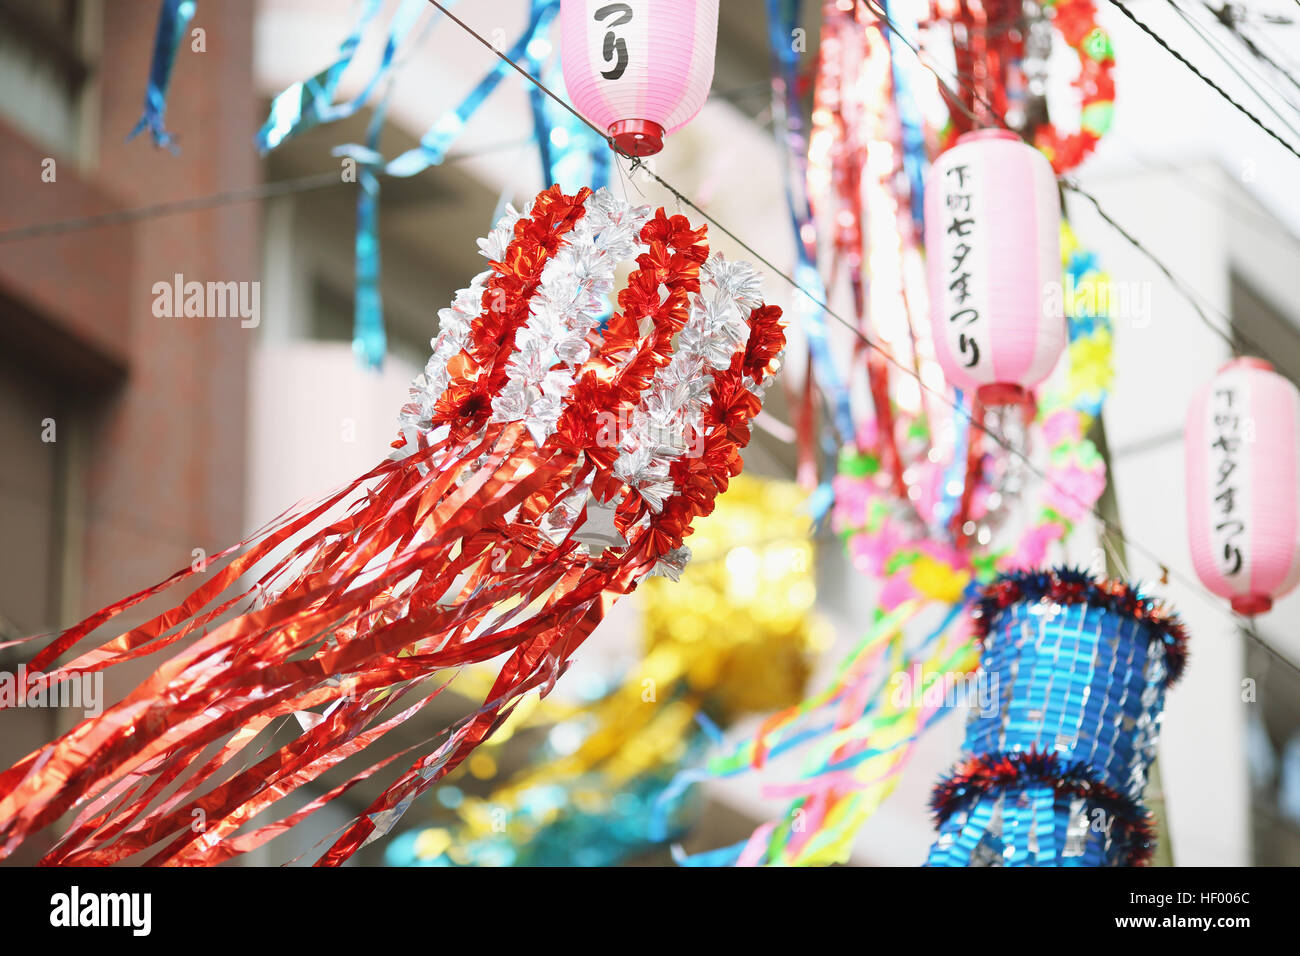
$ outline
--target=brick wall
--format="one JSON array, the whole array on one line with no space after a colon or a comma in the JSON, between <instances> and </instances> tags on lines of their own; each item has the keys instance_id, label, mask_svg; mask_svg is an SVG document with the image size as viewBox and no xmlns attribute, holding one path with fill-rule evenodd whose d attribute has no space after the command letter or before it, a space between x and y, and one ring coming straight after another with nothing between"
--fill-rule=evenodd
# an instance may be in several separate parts
<instances>
[{"instance_id":1,"label":"brick wall","mask_svg":"<svg viewBox=\"0 0 1300 956\"><path fill-rule=\"evenodd\" d=\"M258 205L246 203L0 245L0 345L61 387L74 421L59 437L78 444L71 497L81 510L73 543L80 553L66 583L65 613L81 615L160 579L190 561L195 547L211 552L242 537L247 361L255 330L242 327L238 318L158 318L153 313L153 284L179 273L192 282L259 280ZM103 35L95 66L98 141L89 167L78 174L75 157L59 157L56 183L41 182L41 159L49 153L0 121L0 230L189 198L255 185L261 171L251 140L260 118L252 77L253 2L202 3L191 27L205 30L206 53L182 46L173 77L166 119L181 148L178 155L155 148L146 136L124 141L139 116L158 6L156 0L114 0L103 7Z\"/></svg>"}]
</instances>

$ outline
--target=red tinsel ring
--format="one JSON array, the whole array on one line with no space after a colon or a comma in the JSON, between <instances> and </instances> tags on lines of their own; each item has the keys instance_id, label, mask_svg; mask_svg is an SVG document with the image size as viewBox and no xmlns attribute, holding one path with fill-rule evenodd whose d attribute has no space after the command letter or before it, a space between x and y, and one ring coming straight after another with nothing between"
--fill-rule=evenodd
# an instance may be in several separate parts
<instances>
[{"instance_id":1,"label":"red tinsel ring","mask_svg":"<svg viewBox=\"0 0 1300 956\"><path fill-rule=\"evenodd\" d=\"M1042 753L1033 750L989 753L966 759L936 785L929 802L937 827L941 827L949 818L995 790L1035 784L1048 786L1061 799L1082 798L1094 807L1102 809L1113 822L1112 837L1125 854L1125 866L1145 866L1150 862L1155 850L1154 820L1149 812L1139 804L1099 780L1095 772L1082 761L1065 766L1056 752Z\"/></svg>"},{"instance_id":2,"label":"red tinsel ring","mask_svg":"<svg viewBox=\"0 0 1300 956\"><path fill-rule=\"evenodd\" d=\"M1076 51L1080 62L1080 72L1072 84L1081 94L1081 110L1105 104L1113 104L1115 93L1113 76L1114 58L1111 52L1109 38L1096 22L1096 7L1092 0L1055 0L1053 24L1069 46ZM1077 166L1094 151L1101 138L1098 131L1083 128L1071 133L1062 133L1050 122L1034 131L1033 144L1046 155L1058 175Z\"/></svg>"},{"instance_id":3,"label":"red tinsel ring","mask_svg":"<svg viewBox=\"0 0 1300 956\"><path fill-rule=\"evenodd\" d=\"M1084 571L1063 567L1045 571L1010 571L999 575L982 589L971 611L976 643L982 646L1003 612L1012 605L1046 600L1061 605L1085 604L1106 609L1144 624L1153 632L1165 650L1166 687L1174 687L1187 665L1187 630L1173 609L1150 597L1144 597L1131 585L1119 580L1095 578Z\"/></svg>"},{"instance_id":4,"label":"red tinsel ring","mask_svg":"<svg viewBox=\"0 0 1300 956\"><path fill-rule=\"evenodd\" d=\"M1060 568L1043 571L1024 570L1008 572L1000 575L983 588L972 609L975 639L981 647L1003 611L1014 604L1045 600L1064 605L1086 604L1106 609L1144 624L1162 644L1166 661L1166 687L1172 686L1181 676L1186 666L1188 637L1183 622L1173 610L1155 599L1142 596L1130 585L1120 580L1097 578L1079 569Z\"/></svg>"}]
</instances>

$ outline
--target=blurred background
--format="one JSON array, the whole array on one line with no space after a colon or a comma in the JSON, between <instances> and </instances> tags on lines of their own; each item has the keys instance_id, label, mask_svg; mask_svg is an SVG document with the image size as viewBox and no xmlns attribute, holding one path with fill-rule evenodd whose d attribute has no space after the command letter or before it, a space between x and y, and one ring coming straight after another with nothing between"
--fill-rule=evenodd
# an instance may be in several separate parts
<instances>
[{"instance_id":1,"label":"blurred background","mask_svg":"<svg viewBox=\"0 0 1300 956\"><path fill-rule=\"evenodd\" d=\"M200 3L191 27L204 30L204 51L181 50L166 110L177 153L125 138L139 116L159 5L153 0L0 0L0 541L0 640L56 630L239 539L293 503L362 473L386 453L409 382L426 360L437 313L483 264L475 246L505 199L520 204L542 187L524 81L511 75L469 122L447 161L409 179L384 182L379 215L389 356L380 373L360 369L351 349L355 184L342 182L333 145L364 140L368 111L297 137L263 159L252 144L274 94L325 67L354 19L348 0L226 0ZM1205 304L1222 313L1290 379L1300 382L1300 164L1103 1L1098 16L1115 41L1116 124L1076 177ZM1159 588L1186 618L1192 636L1190 669L1169 699L1159 755L1175 862L1181 865L1300 865L1300 677L1241 636L1218 599L1174 581ZM1074 229L1115 280L1149 292L1149 308L1116 320L1116 379L1104 412L1120 518L1127 533L1193 580L1184 529L1182 418L1190 395L1229 355L1151 261L1074 196L1066 204ZM669 140L655 167L778 265L795 259L770 108L770 68L764 0L722 0L714 92L700 117ZM1227 29L1218 3L1136 1L1132 6L1234 96L1284 129L1300 123L1300 6L1279 1L1236 6ZM423 33L396 85L379 149L388 157L408 148L491 67L492 54L445 20ZM933 836L925 799L961 744L961 718L949 716L927 735L898 788L857 837L855 864L918 865ZM815 687L863 632L875 595L828 532L814 541L815 618L807 633L808 687ZM577 705L601 682L638 666L658 591L634 594L593 636L553 697ZM744 776L706 785L682 840L689 851L734 843L782 808ZM260 283L260 322L156 316L154 283L186 280ZM55 709L0 712L0 767L70 727L74 717ZM545 732L523 728L455 782L465 795L484 794L536 752ZM361 785L276 845L275 861L295 856L364 807L382 785ZM758 432L746 455L746 475L792 481L796 458L780 427ZM497 0L457 8L480 34L517 36L527 21L528 0ZM1300 661L1300 594L1257 621L1262 638ZM371 31L339 93L354 96L380 56L381 31ZM673 200L647 181L614 174L614 190L673 210ZM753 732L762 713L740 708L724 731L731 741ZM436 822L441 808L430 798L408 811L404 827ZM1160 565L1129 551L1130 576L1159 582ZM1086 563L1097 535L1080 526L1068 556ZM767 299L788 307L790 287L766 276ZM816 56L817 3L807 3L808 58ZM138 671L108 677L110 698L138 680ZM791 420L779 389L766 409L779 424ZM384 863L386 840L358 853L356 862ZM751 566L722 549L716 558L742 578ZM30 651L0 649L0 666L12 671ZM1068 91L1052 109L1062 126L1072 124ZM795 331L788 368L801 370L804 345ZM663 848L631 855L632 862L668 862ZM236 862L272 862L262 850ZM143 217L131 210L180 203Z\"/></svg>"}]
</instances>

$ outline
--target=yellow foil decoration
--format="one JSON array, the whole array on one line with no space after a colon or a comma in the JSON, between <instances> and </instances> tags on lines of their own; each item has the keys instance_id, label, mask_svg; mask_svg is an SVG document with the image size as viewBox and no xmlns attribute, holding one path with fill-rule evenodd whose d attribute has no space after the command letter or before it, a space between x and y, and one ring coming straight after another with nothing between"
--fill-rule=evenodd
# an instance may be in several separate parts
<instances>
[{"instance_id":1,"label":"yellow foil decoration","mask_svg":"<svg viewBox=\"0 0 1300 956\"><path fill-rule=\"evenodd\" d=\"M815 598L811 521L804 508L806 494L795 484L741 476L733 480L712 515L700 522L688 541L694 557L677 583L654 577L641 585L647 654L669 657L691 693L715 721L725 726L743 714L775 710L798 703L811 668L811 655L826 644L828 635L809 612Z\"/></svg>"}]
</instances>

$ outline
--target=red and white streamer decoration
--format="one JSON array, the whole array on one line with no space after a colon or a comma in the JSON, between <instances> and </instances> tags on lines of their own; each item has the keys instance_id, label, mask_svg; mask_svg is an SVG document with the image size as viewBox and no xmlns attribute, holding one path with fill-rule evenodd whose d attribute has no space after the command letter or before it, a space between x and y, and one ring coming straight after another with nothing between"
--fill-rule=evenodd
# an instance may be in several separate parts
<instances>
[{"instance_id":1,"label":"red and white streamer decoration","mask_svg":"<svg viewBox=\"0 0 1300 956\"><path fill-rule=\"evenodd\" d=\"M780 309L761 304L754 268L710 254L704 233L683 217L632 207L604 191L566 196L555 186L504 219L480 245L490 264L442 315L432 359L414 383L390 458L319 502L287 512L249 540L98 612L60 635L31 660L22 693L53 693L65 681L164 651L156 670L125 698L0 773L0 857L71 811L74 821L42 862L100 866L124 861L171 865L212 865L263 845L408 751L364 763L345 782L304 806L278 813L283 796L308 784L423 710L460 666L505 658L481 707L444 729L315 862L335 866L390 829L414 799L462 762L530 690L547 693L611 604L650 574L677 575L690 556L684 540L742 466L741 454L784 345ZM137 604L143 622L56 666L56 661ZM149 617L146 602L183 582L193 586L187 597ZM618 265L636 261L602 331ZM274 731L290 719L302 731L288 741Z\"/></svg>"},{"instance_id":2,"label":"red and white streamer decoration","mask_svg":"<svg viewBox=\"0 0 1300 956\"><path fill-rule=\"evenodd\" d=\"M665 135L683 126L699 112L707 97L713 79L719 0L561 0L562 60L566 89L573 104L584 117L609 134L626 154L640 156L660 152Z\"/></svg>"},{"instance_id":3,"label":"red and white streamer decoration","mask_svg":"<svg viewBox=\"0 0 1300 956\"><path fill-rule=\"evenodd\" d=\"M935 355L951 385L974 391L985 405L1026 402L1030 390L1049 376L1067 343L1060 251L1060 207L1055 175L1042 153L1004 130L980 130L962 135L954 146L937 157L927 178L924 227Z\"/></svg>"},{"instance_id":4,"label":"red and white streamer decoration","mask_svg":"<svg viewBox=\"0 0 1300 956\"><path fill-rule=\"evenodd\" d=\"M1239 358L1224 365L1212 381L1198 391L1189 408L1185 432L1187 519L1194 568L1204 585L1215 594L1230 600L1235 611L1251 616L1269 611L1274 600L1292 591L1300 581L1300 390L1260 358Z\"/></svg>"}]
</instances>

